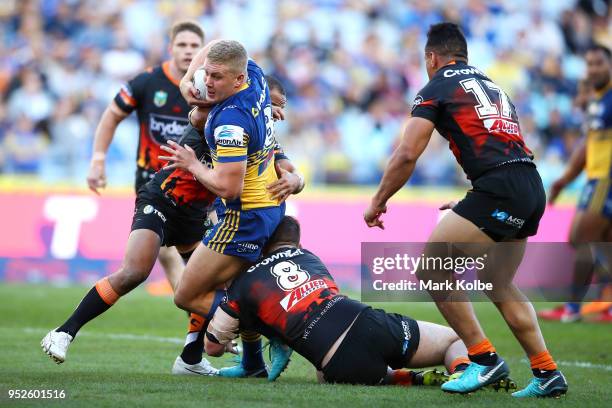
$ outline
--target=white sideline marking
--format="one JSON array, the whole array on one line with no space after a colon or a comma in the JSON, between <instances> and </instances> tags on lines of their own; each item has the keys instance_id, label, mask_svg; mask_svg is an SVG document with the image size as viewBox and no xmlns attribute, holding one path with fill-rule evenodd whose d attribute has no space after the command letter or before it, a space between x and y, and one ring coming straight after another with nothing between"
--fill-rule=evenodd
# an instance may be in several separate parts
<instances>
[{"instance_id":1,"label":"white sideline marking","mask_svg":"<svg viewBox=\"0 0 612 408\"><path fill-rule=\"evenodd\" d=\"M166 337L147 335L141 335L122 333L96 333L84 331L78 333L77 337L91 337L106 338L114 340L125 340L146 341L150 341L164 343L178 344L183 345L184 339L172 337ZM27 327L22 329L23 333L34 334L39 334L43 335L49 331L47 329ZM0 331L12 331L13 329L2 327Z\"/></svg>"},{"instance_id":2,"label":"white sideline marking","mask_svg":"<svg viewBox=\"0 0 612 408\"><path fill-rule=\"evenodd\" d=\"M593 363L585 361L575 361L555 360L561 370L562 370L564 366L568 366L573 367L591 369L599 369L607 371L612 371L612 366L610 365L601 364ZM529 363L528 359L521 359L521 362L525 363Z\"/></svg>"},{"instance_id":3,"label":"white sideline marking","mask_svg":"<svg viewBox=\"0 0 612 408\"><path fill-rule=\"evenodd\" d=\"M185 340L174 337L166 337L147 335L139 335L123 333L96 333L84 331L78 333L78 337L91 337L106 338L114 340L125 340L148 341L176 344L183 344ZM600 364L584 361L575 361L555 360L562 370L564 365L565 366L587 369L599 369L607 371L612 371L612 365ZM49 329L26 327L21 329L22 332L30 334L38 334L43 335L47 333ZM14 328L0 327L0 331L11 331L15 330ZM529 361L523 358L519 360L524 363L529 363Z\"/></svg>"}]
</instances>

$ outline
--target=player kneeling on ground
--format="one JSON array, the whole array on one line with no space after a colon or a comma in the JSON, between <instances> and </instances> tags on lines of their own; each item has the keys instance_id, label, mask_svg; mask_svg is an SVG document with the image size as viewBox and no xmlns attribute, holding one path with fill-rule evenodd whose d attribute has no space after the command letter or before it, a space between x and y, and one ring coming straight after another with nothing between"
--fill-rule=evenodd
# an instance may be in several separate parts
<instances>
[{"instance_id":1,"label":"player kneeling on ground","mask_svg":"<svg viewBox=\"0 0 612 408\"><path fill-rule=\"evenodd\" d=\"M237 337L239 329L254 330L270 338L279 338L314 365L320 380L335 383L368 384L418 384L437 385L449 378L436 370L420 373L400 369L404 367L418 368L444 364L450 373L460 372L469 364L466 347L453 330L437 324L413 320L408 317L375 309L340 294L337 286L329 272L317 256L300 247L300 226L296 219L285 215L266 246L267 256L234 280L228 291L227 301L218 308L206 332L205 343L206 353L212 356L222 355L226 349L225 345ZM511 383L506 380L502 385Z\"/></svg>"}]
</instances>

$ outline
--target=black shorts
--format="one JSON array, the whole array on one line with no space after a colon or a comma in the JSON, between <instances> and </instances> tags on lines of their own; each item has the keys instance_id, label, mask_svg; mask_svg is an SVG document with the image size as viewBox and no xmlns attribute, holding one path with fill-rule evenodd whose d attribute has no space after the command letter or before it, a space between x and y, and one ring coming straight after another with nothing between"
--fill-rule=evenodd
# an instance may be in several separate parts
<instances>
[{"instance_id":1,"label":"black shorts","mask_svg":"<svg viewBox=\"0 0 612 408\"><path fill-rule=\"evenodd\" d=\"M155 175L156 171L152 169L148 169L138 166L137 165L135 176L135 190L137 194L141 188L147 184Z\"/></svg>"},{"instance_id":2,"label":"black shorts","mask_svg":"<svg viewBox=\"0 0 612 408\"><path fill-rule=\"evenodd\" d=\"M161 246L187 245L199 242L202 238L207 230L213 226L209 220L205 211L200 212L188 211L180 206L176 206L163 196L161 192L157 194L148 190L146 185L138 191L131 228L131 232L138 229L148 229L158 234L161 240Z\"/></svg>"},{"instance_id":3,"label":"black shorts","mask_svg":"<svg viewBox=\"0 0 612 408\"><path fill-rule=\"evenodd\" d=\"M380 384L387 374L387 367L394 369L405 367L418 348L420 337L419 327L416 321L408 317L393 313L387 313L383 310L368 308L360 314L327 365L322 370L326 381L332 383L341 383L375 385Z\"/></svg>"},{"instance_id":4,"label":"black shorts","mask_svg":"<svg viewBox=\"0 0 612 408\"><path fill-rule=\"evenodd\" d=\"M537 169L533 165L524 163L513 163L504 165L489 171L473 181L473 187L461 201L453 208L454 212L473 223L495 241L501 241L507 239L521 239L537 234L539 222L544 212L546 204L546 197L543 185Z\"/></svg>"}]
</instances>

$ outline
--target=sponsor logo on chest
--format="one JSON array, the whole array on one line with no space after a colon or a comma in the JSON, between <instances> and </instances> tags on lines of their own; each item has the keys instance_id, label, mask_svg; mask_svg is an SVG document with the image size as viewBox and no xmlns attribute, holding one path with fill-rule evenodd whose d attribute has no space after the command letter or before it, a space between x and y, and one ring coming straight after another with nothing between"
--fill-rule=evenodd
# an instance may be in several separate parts
<instances>
[{"instance_id":1,"label":"sponsor logo on chest","mask_svg":"<svg viewBox=\"0 0 612 408\"><path fill-rule=\"evenodd\" d=\"M151 113L149 115L149 132L153 140L160 144L164 144L169 140L177 141L183 134L188 124L188 119Z\"/></svg>"},{"instance_id":2,"label":"sponsor logo on chest","mask_svg":"<svg viewBox=\"0 0 612 408\"><path fill-rule=\"evenodd\" d=\"M308 282L291 291L291 292L282 299L280 303L284 310L288 311L298 303L312 293L320 289L324 289L328 287L327 283L322 279L317 279Z\"/></svg>"}]
</instances>

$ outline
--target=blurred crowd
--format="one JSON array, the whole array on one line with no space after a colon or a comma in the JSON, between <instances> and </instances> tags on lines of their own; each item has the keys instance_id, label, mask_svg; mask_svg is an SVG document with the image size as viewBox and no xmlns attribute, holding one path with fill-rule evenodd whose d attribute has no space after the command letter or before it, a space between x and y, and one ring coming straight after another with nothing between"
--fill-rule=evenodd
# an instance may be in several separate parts
<instances>
[{"instance_id":1,"label":"blurred crowd","mask_svg":"<svg viewBox=\"0 0 612 408\"><path fill-rule=\"evenodd\" d=\"M208 39L230 38L242 41L253 58L285 84L288 94L287 120L276 128L286 152L313 184L377 184L385 164L400 135L415 95L428 80L423 63L423 48L428 25L442 21L458 22L468 38L470 63L482 69L509 94L517 108L523 133L535 154L544 182L549 183L559 174L581 134L582 106L576 100L579 80L584 76L583 52L593 41L612 47L612 23L607 0L495 0L491 1L471 0L275 0L259 1L237 0L104 0L1 0L0 11L0 174L31 174L46 182L67 181L84 185L95 127L105 107L127 79L167 58L167 30L174 21L188 17L200 21ZM415 173L413 184L454 185L466 183L442 137L434 137ZM138 131L134 114L120 126L108 155L107 169L111 184L132 185Z\"/></svg>"}]
</instances>

